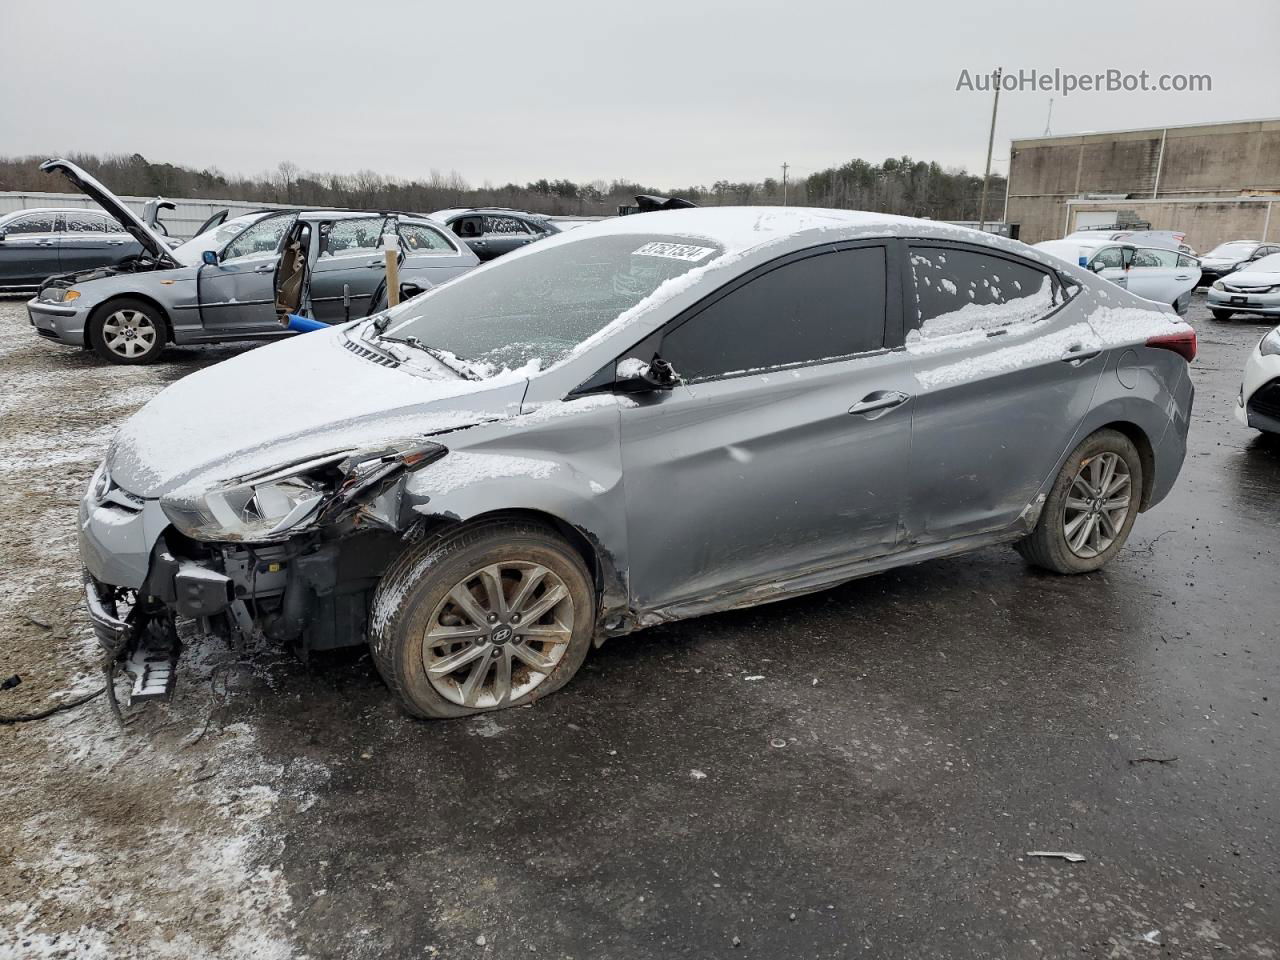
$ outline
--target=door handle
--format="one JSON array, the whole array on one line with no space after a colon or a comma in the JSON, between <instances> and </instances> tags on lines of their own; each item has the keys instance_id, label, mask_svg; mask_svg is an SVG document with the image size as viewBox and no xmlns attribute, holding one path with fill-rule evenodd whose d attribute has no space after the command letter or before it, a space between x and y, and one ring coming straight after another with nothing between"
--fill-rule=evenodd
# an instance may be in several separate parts
<instances>
[{"instance_id":1,"label":"door handle","mask_svg":"<svg viewBox=\"0 0 1280 960\"><path fill-rule=\"evenodd\" d=\"M1190 279L1190 274L1178 274L1174 276L1176 280L1183 281Z\"/></svg>"},{"instance_id":2,"label":"door handle","mask_svg":"<svg viewBox=\"0 0 1280 960\"><path fill-rule=\"evenodd\" d=\"M36 245L46 247L54 245L54 241L50 239L42 239L36 241Z\"/></svg>"},{"instance_id":3,"label":"door handle","mask_svg":"<svg viewBox=\"0 0 1280 960\"><path fill-rule=\"evenodd\" d=\"M253 268L253 272L260 273L272 272L275 270L276 266L274 262L270 263L266 263Z\"/></svg>"},{"instance_id":4,"label":"door handle","mask_svg":"<svg viewBox=\"0 0 1280 960\"><path fill-rule=\"evenodd\" d=\"M882 390L871 393L849 408L849 413L855 415L866 415L889 410L911 399L910 395L897 391L890 390L888 391Z\"/></svg>"},{"instance_id":5,"label":"door handle","mask_svg":"<svg viewBox=\"0 0 1280 960\"><path fill-rule=\"evenodd\" d=\"M1061 360L1072 364L1077 365L1092 359L1100 355L1102 351L1096 348L1087 348L1081 344L1076 344L1071 347L1062 355Z\"/></svg>"},{"instance_id":6,"label":"door handle","mask_svg":"<svg viewBox=\"0 0 1280 960\"><path fill-rule=\"evenodd\" d=\"M107 241L109 245L123 245L126 241L122 239L110 239Z\"/></svg>"}]
</instances>

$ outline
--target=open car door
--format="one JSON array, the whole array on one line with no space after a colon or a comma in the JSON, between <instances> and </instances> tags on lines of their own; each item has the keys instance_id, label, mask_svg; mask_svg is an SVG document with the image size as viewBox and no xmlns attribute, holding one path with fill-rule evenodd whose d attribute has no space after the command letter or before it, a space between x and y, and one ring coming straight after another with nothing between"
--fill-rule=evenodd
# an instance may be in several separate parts
<instances>
[{"instance_id":1,"label":"open car door","mask_svg":"<svg viewBox=\"0 0 1280 960\"><path fill-rule=\"evenodd\" d=\"M284 240L274 279L274 296L277 318L282 326L288 326L290 314L312 316L309 286L312 224L299 218L293 224Z\"/></svg>"}]
</instances>

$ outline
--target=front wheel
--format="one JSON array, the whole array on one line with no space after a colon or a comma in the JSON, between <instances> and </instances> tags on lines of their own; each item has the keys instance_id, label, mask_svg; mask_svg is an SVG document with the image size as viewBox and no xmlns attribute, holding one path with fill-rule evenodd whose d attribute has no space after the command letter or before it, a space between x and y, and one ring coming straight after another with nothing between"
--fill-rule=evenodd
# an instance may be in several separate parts
<instances>
[{"instance_id":1,"label":"front wheel","mask_svg":"<svg viewBox=\"0 0 1280 960\"><path fill-rule=\"evenodd\" d=\"M1084 573L1099 569L1117 554L1127 539L1139 511L1143 481L1141 459L1132 441L1119 431L1104 429L1089 436L1068 457L1048 496L1036 526L1030 535L1015 544L1015 548L1031 564L1062 574Z\"/></svg>"},{"instance_id":2,"label":"front wheel","mask_svg":"<svg viewBox=\"0 0 1280 960\"><path fill-rule=\"evenodd\" d=\"M1233 311L1218 309L1211 309L1212 318L1218 321L1225 321L1230 320L1233 315Z\"/></svg>"},{"instance_id":3,"label":"front wheel","mask_svg":"<svg viewBox=\"0 0 1280 960\"><path fill-rule=\"evenodd\" d=\"M140 300L122 299L108 304L91 319L88 330L89 342L96 353L105 360L118 364L144 364L155 362L165 346L166 330L164 320L156 308Z\"/></svg>"},{"instance_id":4,"label":"front wheel","mask_svg":"<svg viewBox=\"0 0 1280 960\"><path fill-rule=\"evenodd\" d=\"M426 718L457 717L529 703L560 688L578 671L589 649L595 621L595 599L591 579L578 552L548 528L526 521L493 521L423 542L402 555L383 577L373 597L369 643L377 670L411 715Z\"/></svg>"}]
</instances>

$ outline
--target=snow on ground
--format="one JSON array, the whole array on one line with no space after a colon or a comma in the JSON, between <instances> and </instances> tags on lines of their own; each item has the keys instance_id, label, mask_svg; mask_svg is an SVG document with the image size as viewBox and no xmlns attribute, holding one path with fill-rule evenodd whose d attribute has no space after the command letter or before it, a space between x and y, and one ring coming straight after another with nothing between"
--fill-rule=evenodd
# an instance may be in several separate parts
<instances>
[{"instance_id":1,"label":"snow on ground","mask_svg":"<svg viewBox=\"0 0 1280 960\"><path fill-rule=\"evenodd\" d=\"M279 851L273 820L309 808L329 771L307 760L275 765L262 760L250 711L235 699L238 688L271 668L264 650L240 658L216 641L190 636L179 671L182 694L173 704L148 706L122 731L102 698L44 721L0 728L0 851L7 868L0 872L0 960L36 958L265 958L295 957L288 918L291 902L274 860ZM21 300L0 300L0 512L16 520L0 530L0 676L19 674L23 683L0 694L0 713L29 712L100 687L97 643L81 610L76 534L76 502L119 421L176 378L242 349L178 350L151 368L112 367L81 351L53 346L32 335Z\"/></svg>"}]
</instances>

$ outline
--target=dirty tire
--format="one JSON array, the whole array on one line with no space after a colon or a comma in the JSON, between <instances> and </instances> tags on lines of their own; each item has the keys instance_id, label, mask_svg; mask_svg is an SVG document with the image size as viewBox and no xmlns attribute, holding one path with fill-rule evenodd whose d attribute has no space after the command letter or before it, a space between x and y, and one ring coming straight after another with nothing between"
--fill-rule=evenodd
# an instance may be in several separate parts
<instances>
[{"instance_id":1,"label":"dirty tire","mask_svg":"<svg viewBox=\"0 0 1280 960\"><path fill-rule=\"evenodd\" d=\"M1122 548L1138 515L1143 481L1141 457L1132 441L1119 431L1104 428L1087 437L1067 458L1048 496L1036 526L1031 534L1013 545L1029 564L1061 574L1079 574L1099 569L1112 559ZM1088 558L1077 555L1068 544L1064 526L1068 495L1078 474L1089 461L1104 454L1117 454L1129 471L1130 507L1113 541L1096 555Z\"/></svg>"},{"instance_id":2,"label":"dirty tire","mask_svg":"<svg viewBox=\"0 0 1280 960\"><path fill-rule=\"evenodd\" d=\"M89 321L87 331L89 344L100 357L112 363L126 365L150 364L158 359L166 344L168 327L162 314L152 305L140 300L121 298L109 302L95 312ZM141 337L136 333L126 341L121 340L127 327L141 332ZM126 346L127 341L139 346Z\"/></svg>"},{"instance_id":3,"label":"dirty tire","mask_svg":"<svg viewBox=\"0 0 1280 960\"><path fill-rule=\"evenodd\" d=\"M432 537L406 550L384 574L372 599L369 636L373 662L391 691L399 696L406 711L417 718L457 718L532 702L558 690L577 673L590 647L595 622L596 604L592 579L578 552L547 526L524 520L494 520ZM566 587L573 609L572 633L559 660L534 688L499 705L465 706L442 695L428 678L424 659L426 635L440 606L447 602L451 591L474 572L493 564L526 563L545 568ZM514 660L510 680L522 666Z\"/></svg>"},{"instance_id":4,"label":"dirty tire","mask_svg":"<svg viewBox=\"0 0 1280 960\"><path fill-rule=\"evenodd\" d=\"M1211 314L1214 320L1221 321L1227 321L1231 319L1233 315L1233 311L1217 309L1211 309Z\"/></svg>"}]
</instances>

